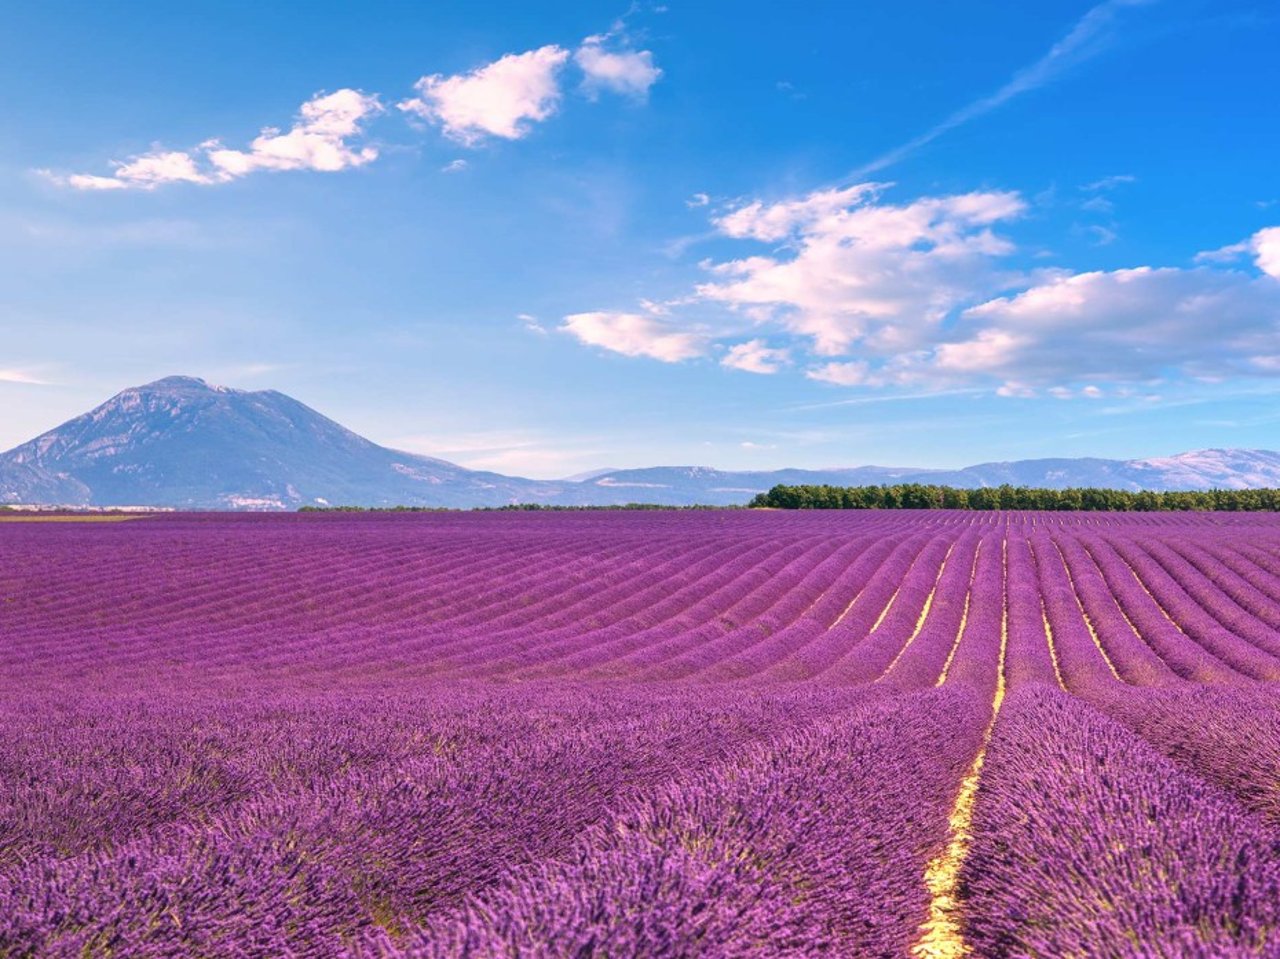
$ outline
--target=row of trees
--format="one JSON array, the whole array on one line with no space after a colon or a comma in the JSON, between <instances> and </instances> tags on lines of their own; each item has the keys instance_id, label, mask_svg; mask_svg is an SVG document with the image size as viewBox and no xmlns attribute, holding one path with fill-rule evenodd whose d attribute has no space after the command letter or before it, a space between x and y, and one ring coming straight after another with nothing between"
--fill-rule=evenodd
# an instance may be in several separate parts
<instances>
[{"instance_id":1,"label":"row of trees","mask_svg":"<svg viewBox=\"0 0 1280 959\"><path fill-rule=\"evenodd\" d=\"M748 505L753 508L801 509L905 509L1143 511L1280 511L1280 489L1219 490L1162 492L1088 488L1048 489L1006 485L974 489L909 483L891 485L844 487L825 485L778 485L754 498Z\"/></svg>"}]
</instances>

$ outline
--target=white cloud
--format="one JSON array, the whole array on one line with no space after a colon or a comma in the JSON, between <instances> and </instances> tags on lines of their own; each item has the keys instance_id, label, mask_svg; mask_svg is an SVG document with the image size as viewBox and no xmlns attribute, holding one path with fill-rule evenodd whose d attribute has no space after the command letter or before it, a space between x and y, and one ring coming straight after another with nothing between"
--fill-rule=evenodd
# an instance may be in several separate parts
<instances>
[{"instance_id":1,"label":"white cloud","mask_svg":"<svg viewBox=\"0 0 1280 959\"><path fill-rule=\"evenodd\" d=\"M908 389L924 393L984 389L1012 398L1041 394L1092 400L1134 384L1280 375L1280 226L1261 230L1245 241L1198 257L1205 264L1252 256L1255 269L1149 267L1077 273L1066 270L1014 271L1006 265L1016 247L995 231L1022 215L1026 205L1017 193L991 191L921 198L897 205L882 202L883 185L862 184L770 203L754 199L712 219L718 233L764 252L745 250L741 258L701 264L710 277L690 296L667 299L660 322L653 309L643 313L587 313L569 317L565 327L584 341L620 352L675 361L720 347L722 366L772 374L795 361L809 380L865 390ZM689 322L695 308L702 322L719 324L715 338ZM706 320L708 308L724 306L723 319ZM741 335L746 328L761 332L749 340Z\"/></svg>"},{"instance_id":2,"label":"white cloud","mask_svg":"<svg viewBox=\"0 0 1280 959\"><path fill-rule=\"evenodd\" d=\"M1270 278L1223 270L1140 267L1060 276L1013 296L998 298L965 310L956 329L974 331L966 338L938 345L925 359L909 365L907 374L929 378L960 374L1001 379L1028 389L1083 381L1140 382L1175 375L1203 378L1268 371L1268 358L1280 355L1280 285Z\"/></svg>"},{"instance_id":3,"label":"white cloud","mask_svg":"<svg viewBox=\"0 0 1280 959\"><path fill-rule=\"evenodd\" d=\"M509 54L469 73L450 76L436 74L422 77L415 85L418 96L398 103L399 109L440 125L447 137L468 146L475 146L490 136L512 139L522 138L530 132L533 123L547 119L555 112L561 95L557 74L568 58L569 52L555 44L519 54Z\"/></svg>"},{"instance_id":4,"label":"white cloud","mask_svg":"<svg viewBox=\"0 0 1280 959\"><path fill-rule=\"evenodd\" d=\"M762 338L748 341L732 345L721 362L722 366L759 374L771 374L779 372L790 360L790 351L784 348L770 348Z\"/></svg>"},{"instance_id":5,"label":"white cloud","mask_svg":"<svg viewBox=\"0 0 1280 959\"><path fill-rule=\"evenodd\" d=\"M1007 366L1027 340L1023 337L1000 329L986 329L979 331L971 340L939 344L934 353L934 365L942 371L966 373L987 371Z\"/></svg>"},{"instance_id":6,"label":"white cloud","mask_svg":"<svg viewBox=\"0 0 1280 959\"><path fill-rule=\"evenodd\" d=\"M560 329L571 334L584 343L633 357L648 357L670 363L674 363L704 355L708 346L706 337L699 333L675 330L652 316L624 312L598 311L567 315Z\"/></svg>"},{"instance_id":7,"label":"white cloud","mask_svg":"<svg viewBox=\"0 0 1280 959\"><path fill-rule=\"evenodd\" d=\"M214 138L187 150L156 149L113 164L111 175L80 173L64 175L38 170L56 183L84 191L147 190L171 183L222 184L260 170L311 170L331 172L366 165L379 157L377 147L356 143L369 120L385 111L378 97L345 87L331 94L318 94L302 105L295 123L286 131L265 127L246 149L231 148ZM398 102L399 110L438 125L448 138L473 148L489 137L519 139L556 112L561 98L560 73L570 57L568 49L552 44L522 53L509 54L465 74L423 76L413 85L417 95ZM605 45L625 41L621 22L610 33L586 38L572 57L583 73L583 90L594 99L602 89L642 100L662 74L649 50L609 50ZM454 159L441 172L457 172L466 168L465 159Z\"/></svg>"},{"instance_id":8,"label":"white cloud","mask_svg":"<svg viewBox=\"0 0 1280 959\"><path fill-rule=\"evenodd\" d=\"M53 182L81 190L100 191L126 189L131 185L125 181L112 176L106 176L87 174L80 174L62 175L46 169L35 171Z\"/></svg>"},{"instance_id":9,"label":"white cloud","mask_svg":"<svg viewBox=\"0 0 1280 959\"><path fill-rule=\"evenodd\" d=\"M662 71L654 65L652 52L626 50L614 52L604 49L602 44L606 37L588 37L574 54L574 61L584 73L583 90L594 99L601 89L638 99L644 99L653 85L662 75Z\"/></svg>"},{"instance_id":10,"label":"white cloud","mask_svg":"<svg viewBox=\"0 0 1280 959\"><path fill-rule=\"evenodd\" d=\"M1257 265L1260 270L1273 278L1280 279L1280 227L1269 227L1254 233L1251 243Z\"/></svg>"},{"instance_id":11,"label":"white cloud","mask_svg":"<svg viewBox=\"0 0 1280 959\"><path fill-rule=\"evenodd\" d=\"M706 206L710 203L710 196L706 193L699 192L692 195L689 199L685 201L685 205L690 208L696 208Z\"/></svg>"},{"instance_id":12,"label":"white cloud","mask_svg":"<svg viewBox=\"0 0 1280 959\"><path fill-rule=\"evenodd\" d=\"M349 88L329 94L318 94L301 106L297 120L287 133L273 128L264 129L245 151L224 148L218 140L211 140L190 151L155 150L116 164L112 176L77 174L55 179L79 190L153 189L171 183L215 184L228 182L259 170L311 170L331 172L363 165L376 159L379 151L373 146L355 147L349 141L362 133L366 122L383 110L377 98Z\"/></svg>"},{"instance_id":13,"label":"white cloud","mask_svg":"<svg viewBox=\"0 0 1280 959\"><path fill-rule=\"evenodd\" d=\"M80 174L67 177L67 184L78 189L96 190L133 188L152 189L165 183L184 182L203 184L214 182L212 175L200 171L195 158L187 152L175 151L157 151L135 157L129 161L117 164L114 175L110 177Z\"/></svg>"},{"instance_id":14,"label":"white cloud","mask_svg":"<svg viewBox=\"0 0 1280 959\"><path fill-rule=\"evenodd\" d=\"M240 177L257 170L311 170L333 172L364 165L376 159L379 151L371 146L354 149L347 141L361 133L364 123L384 110L377 98L352 89L343 89L331 94L318 96L302 105L297 121L287 133L269 127L253 140L248 151L226 149L216 144L208 144L208 157L220 174L230 178Z\"/></svg>"},{"instance_id":15,"label":"white cloud","mask_svg":"<svg viewBox=\"0 0 1280 959\"><path fill-rule=\"evenodd\" d=\"M819 191L801 199L770 204L754 201L714 221L727 236L790 243L784 255L757 255L708 266L714 279L696 288L702 298L748 312L756 321L771 320L786 330L811 338L818 354L839 355L856 344L878 352L899 352L925 341L951 310L997 291L1003 281L992 261L1013 251L1012 245L991 231L994 224L1019 217L1026 205L1016 193L977 193L920 199L900 207L872 202L881 188L878 184L863 184L845 189Z\"/></svg>"}]
</instances>

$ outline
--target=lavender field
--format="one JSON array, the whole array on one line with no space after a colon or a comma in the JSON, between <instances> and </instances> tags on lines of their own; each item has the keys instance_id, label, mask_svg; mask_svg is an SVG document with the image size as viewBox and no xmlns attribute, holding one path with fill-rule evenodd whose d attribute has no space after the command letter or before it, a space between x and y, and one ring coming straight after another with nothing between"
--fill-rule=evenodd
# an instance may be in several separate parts
<instances>
[{"instance_id":1,"label":"lavender field","mask_svg":"<svg viewBox=\"0 0 1280 959\"><path fill-rule=\"evenodd\" d=\"M110 523L0 523L0 956L769 956L1280 956L1280 519L1273 515L735 511L382 515L163 515Z\"/></svg>"}]
</instances>

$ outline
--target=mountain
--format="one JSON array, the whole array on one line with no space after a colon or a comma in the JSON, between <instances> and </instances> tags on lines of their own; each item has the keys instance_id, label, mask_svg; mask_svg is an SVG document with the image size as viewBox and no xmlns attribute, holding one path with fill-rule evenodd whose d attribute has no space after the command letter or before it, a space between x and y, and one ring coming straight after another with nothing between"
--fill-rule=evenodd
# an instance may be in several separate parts
<instances>
[{"instance_id":1,"label":"mountain","mask_svg":"<svg viewBox=\"0 0 1280 959\"><path fill-rule=\"evenodd\" d=\"M119 393L102 405L0 456L0 502L53 503L72 505L142 505L204 509L284 509L306 504L396 505L400 504L495 505L546 497L536 482L466 469L442 460L390 450L368 441L290 397L272 390L253 392L217 387L191 377L170 377Z\"/></svg>"},{"instance_id":2,"label":"mountain","mask_svg":"<svg viewBox=\"0 0 1280 959\"><path fill-rule=\"evenodd\" d=\"M99 407L0 455L0 503L81 506L146 506L188 509L292 509L303 505L428 506L468 507L528 503L607 506L640 501L670 505L741 503L778 483L851 485L924 481L971 488L1004 484L1048 487L1097 486L1136 490L1280 487L1280 453L1260 450L1211 449L1146 460L1048 459L985 463L954 470L868 466L819 470L724 471L698 466L600 470L557 481L541 481L471 470L442 460L381 447L280 392L233 390L177 375L119 393Z\"/></svg>"}]
</instances>

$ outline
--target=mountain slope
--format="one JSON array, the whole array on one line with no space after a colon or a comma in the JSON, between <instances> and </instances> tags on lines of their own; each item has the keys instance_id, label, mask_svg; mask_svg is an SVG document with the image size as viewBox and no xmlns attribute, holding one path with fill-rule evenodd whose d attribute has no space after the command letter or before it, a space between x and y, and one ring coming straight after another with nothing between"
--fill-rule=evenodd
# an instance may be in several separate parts
<instances>
[{"instance_id":1,"label":"mountain slope","mask_svg":"<svg viewBox=\"0 0 1280 959\"><path fill-rule=\"evenodd\" d=\"M470 507L526 503L605 505L645 502L669 505L739 504L778 483L851 485L902 482L923 482L973 487L1009 484L1046 487L1089 486L1159 490L1280 486L1280 453L1258 450L1204 450L1148 460L1048 459L985 463L955 470L868 466L822 470L726 471L694 466L594 471L569 479L545 482L467 469L442 460L380 447L281 392L230 390L191 377L171 377L121 392L98 407L0 456L0 502L81 506L149 506L194 509L292 509L303 505L424 506Z\"/></svg>"},{"instance_id":2,"label":"mountain slope","mask_svg":"<svg viewBox=\"0 0 1280 959\"><path fill-rule=\"evenodd\" d=\"M193 377L171 377L123 391L97 408L0 456L0 501L64 503L70 505L150 505L183 508L290 508L313 503L492 505L539 496L538 483L465 469L445 461L390 450L368 441L295 400L277 391L250 392L211 386Z\"/></svg>"}]
</instances>

